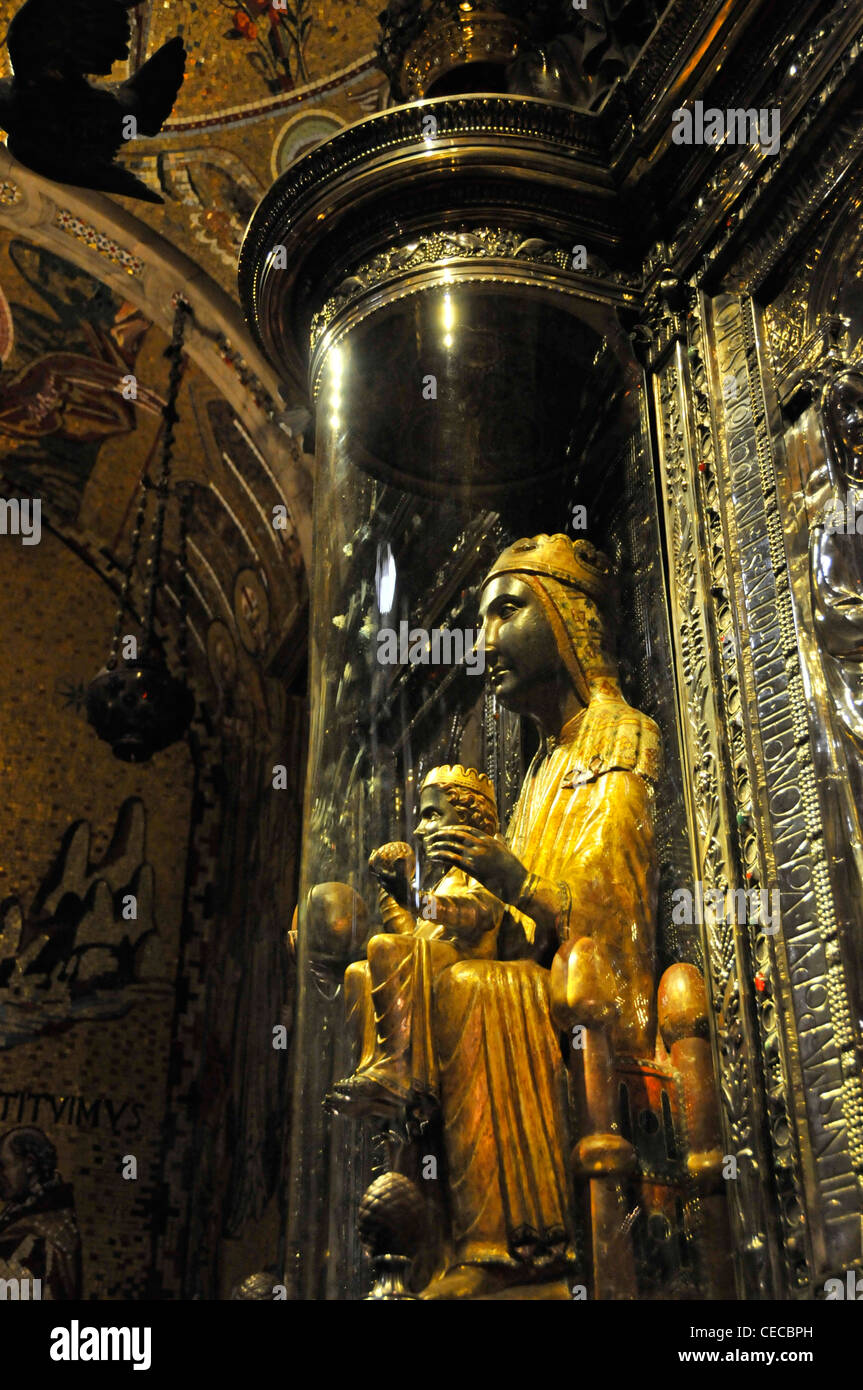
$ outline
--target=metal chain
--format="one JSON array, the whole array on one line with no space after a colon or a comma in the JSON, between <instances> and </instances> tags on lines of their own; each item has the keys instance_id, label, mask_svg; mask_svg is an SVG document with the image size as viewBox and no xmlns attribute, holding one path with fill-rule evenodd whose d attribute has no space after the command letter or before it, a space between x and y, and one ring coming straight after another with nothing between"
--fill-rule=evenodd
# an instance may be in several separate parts
<instances>
[{"instance_id":1,"label":"metal chain","mask_svg":"<svg viewBox=\"0 0 863 1390\"><path fill-rule=\"evenodd\" d=\"M180 498L178 563L179 567L178 596L180 612L180 623L178 641L178 649L181 675L186 676L188 662L188 599L189 595L187 546L188 536L188 520L191 503L191 488L187 487L182 490Z\"/></svg>"},{"instance_id":2,"label":"metal chain","mask_svg":"<svg viewBox=\"0 0 863 1390\"><path fill-rule=\"evenodd\" d=\"M147 510L147 492L154 487L146 471L142 476L139 485L139 498L135 521L131 536L129 559L124 571L119 595L118 606L107 665L108 670L114 670L117 664L123 621L128 604L131 582L136 563Z\"/></svg>"},{"instance_id":3,"label":"metal chain","mask_svg":"<svg viewBox=\"0 0 863 1390\"><path fill-rule=\"evenodd\" d=\"M191 310L189 303L179 294L174 297L175 313L172 340L165 354L171 361L167 401L163 409L164 430L162 439L161 474L155 490L157 499L151 538L151 552L147 562L147 594L142 642L144 654L149 651L153 643L156 601L160 577L165 515L169 493L175 428L179 418L176 406L183 372L183 343L186 319Z\"/></svg>"}]
</instances>

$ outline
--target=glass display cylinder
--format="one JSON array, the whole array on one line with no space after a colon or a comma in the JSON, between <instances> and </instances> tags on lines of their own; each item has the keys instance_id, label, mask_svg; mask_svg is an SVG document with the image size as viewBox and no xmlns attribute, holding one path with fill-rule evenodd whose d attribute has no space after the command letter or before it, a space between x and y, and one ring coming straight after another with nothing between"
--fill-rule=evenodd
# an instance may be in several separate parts
<instances>
[{"instance_id":1,"label":"glass display cylinder","mask_svg":"<svg viewBox=\"0 0 863 1390\"><path fill-rule=\"evenodd\" d=\"M658 516L644 388L624 322L630 297L625 274L584 277L565 179L524 181L524 165L563 166L563 112L536 102L502 102L506 121L536 127L519 152L476 125L469 100L431 104L453 135L446 150L428 147L404 111L386 113L330 141L277 184L250 227L241 273L262 340L289 370L308 331L317 438L310 665L311 731L301 877L288 1280L297 1298L471 1297L536 1285L547 1298L585 1287L596 1297L715 1296L729 1288L723 1202L717 1187L718 1127L698 924L674 920L672 894L691 875ZM506 585L515 583L534 633L510 670L501 633L512 616ZM608 1252L612 1232L631 1209L641 1214L623 1251ZM341 255L311 295L323 244ZM555 786L547 825L533 785L538 777ZM685 1135L694 1126L701 1149L694 1185ZM383 209L403 197L397 242ZM484 139L498 166L494 178L476 156ZM318 244L301 246L302 231L322 219ZM483 1038L472 1063L464 1040ZM378 181L383 148L391 181Z\"/></svg>"}]
</instances>

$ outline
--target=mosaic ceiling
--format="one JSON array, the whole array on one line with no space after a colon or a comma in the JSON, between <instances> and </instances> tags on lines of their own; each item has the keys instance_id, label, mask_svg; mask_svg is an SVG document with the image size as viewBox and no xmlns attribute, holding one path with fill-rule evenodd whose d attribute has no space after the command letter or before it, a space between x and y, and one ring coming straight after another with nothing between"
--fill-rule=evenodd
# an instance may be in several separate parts
<instances>
[{"instance_id":1,"label":"mosaic ceiling","mask_svg":"<svg viewBox=\"0 0 863 1390\"><path fill-rule=\"evenodd\" d=\"M141 59L175 34L182 34L189 54L187 79L174 115L175 122L201 118L208 122L231 115L249 114L265 106L289 109L300 98L324 89L337 74L371 64L382 0L285 0L285 9L277 9L267 0L144 0L133 12L133 59ZM4 33L9 21L21 5L21 0L0 0L0 32ZM0 62L4 76L10 71L4 48ZM125 76L119 66L114 77Z\"/></svg>"},{"instance_id":2,"label":"mosaic ceiling","mask_svg":"<svg viewBox=\"0 0 863 1390\"><path fill-rule=\"evenodd\" d=\"M172 117L161 136L130 149L124 161L165 200L164 208L126 200L117 200L192 257L235 298L236 262L243 231L256 203L277 174L302 153L342 127L381 107L386 81L375 65L374 51L381 0L287 0L284 11L267 0L146 0L133 11L132 63L135 67L171 36L182 34L188 53L187 77ZM0 0L0 34L20 5L20 0ZM9 71L6 51L1 48L0 69L5 76ZM126 63L115 68L114 80L123 80L128 70Z\"/></svg>"},{"instance_id":3,"label":"mosaic ceiling","mask_svg":"<svg viewBox=\"0 0 863 1390\"><path fill-rule=\"evenodd\" d=\"M259 106L265 101L289 100L303 90L317 91L337 74L369 59L374 47L381 0L287 0L286 10L277 10L266 0L209 0L209 4L194 0L153 0L141 8L144 47L149 51L177 32L183 35L190 53L189 77L176 113L181 119L193 116L212 118L227 109Z\"/></svg>"},{"instance_id":4,"label":"mosaic ceiling","mask_svg":"<svg viewBox=\"0 0 863 1390\"><path fill-rule=\"evenodd\" d=\"M105 554L124 558L142 470L153 467L167 382L166 337L139 308L67 260L0 227L0 491L40 498L47 523L99 538ZM295 617L303 580L297 538L290 524L274 530L268 515L281 495L235 415L204 374L187 361L183 377L176 434L177 470L192 496L189 535L193 589L189 612L194 658L219 688L230 686L233 700L258 661L276 648ZM172 522L165 537L170 558L177 551ZM123 387L133 381L132 396Z\"/></svg>"}]
</instances>

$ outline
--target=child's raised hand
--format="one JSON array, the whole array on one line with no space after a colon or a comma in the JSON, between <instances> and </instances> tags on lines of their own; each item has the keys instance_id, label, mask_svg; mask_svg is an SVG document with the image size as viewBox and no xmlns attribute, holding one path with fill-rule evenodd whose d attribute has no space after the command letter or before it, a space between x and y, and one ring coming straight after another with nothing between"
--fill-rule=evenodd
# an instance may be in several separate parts
<instances>
[{"instance_id":1,"label":"child's raised hand","mask_svg":"<svg viewBox=\"0 0 863 1390\"><path fill-rule=\"evenodd\" d=\"M403 905L407 905L416 865L414 849L406 842L390 842L373 851L369 859L369 870L382 886L387 891Z\"/></svg>"}]
</instances>

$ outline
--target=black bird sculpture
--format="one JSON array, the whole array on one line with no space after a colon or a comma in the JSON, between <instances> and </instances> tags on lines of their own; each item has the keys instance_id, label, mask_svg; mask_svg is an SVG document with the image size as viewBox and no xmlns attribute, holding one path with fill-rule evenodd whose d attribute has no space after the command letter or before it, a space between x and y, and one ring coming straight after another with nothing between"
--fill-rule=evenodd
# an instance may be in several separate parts
<instances>
[{"instance_id":1,"label":"black bird sculpture","mask_svg":"<svg viewBox=\"0 0 863 1390\"><path fill-rule=\"evenodd\" d=\"M49 180L161 203L163 199L114 158L122 147L139 136L155 136L170 114L184 78L186 53L180 36L168 41L125 83L99 87L89 84L87 75L108 76L116 62L128 57L131 31L128 11L141 0L28 0L10 22L6 42L14 77L0 83L0 125L7 133L7 148L20 163Z\"/></svg>"}]
</instances>

